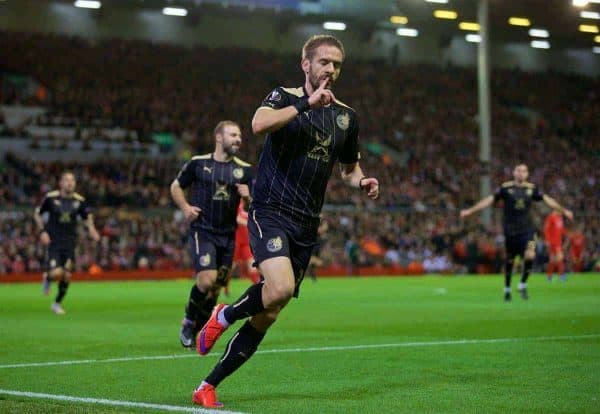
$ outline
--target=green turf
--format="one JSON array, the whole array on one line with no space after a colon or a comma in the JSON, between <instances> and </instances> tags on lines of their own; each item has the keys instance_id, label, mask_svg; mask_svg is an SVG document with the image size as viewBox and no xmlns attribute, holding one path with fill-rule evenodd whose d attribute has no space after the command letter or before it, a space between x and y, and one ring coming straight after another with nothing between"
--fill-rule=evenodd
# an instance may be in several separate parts
<instances>
[{"instance_id":1,"label":"green turf","mask_svg":"<svg viewBox=\"0 0 600 414\"><path fill-rule=\"evenodd\" d=\"M264 341L261 350L493 338L531 338L524 341L259 354L220 386L219 395L227 410L249 413L384 413L511 412L570 413L600 412L600 275L572 276L567 283L545 281L544 277L535 274L530 281L531 300L525 302L516 296L511 304L502 302L502 278L497 277L354 278L305 281L300 299L292 302ZM64 304L69 314L61 318L49 312L50 298L41 296L39 285L0 285L0 364L157 355L189 355L178 359L0 369L0 389L185 406L190 406L191 392L212 367L234 329L229 331L215 349L215 355L202 359L182 350L178 342L179 323L191 283L187 281L170 282L74 283ZM139 413L146 410L41 400L0 395L0 412L62 413L66 412ZM597 335L589 338L538 340L534 337L587 335ZM247 286L245 282L233 282L231 294L235 297Z\"/></svg>"}]
</instances>

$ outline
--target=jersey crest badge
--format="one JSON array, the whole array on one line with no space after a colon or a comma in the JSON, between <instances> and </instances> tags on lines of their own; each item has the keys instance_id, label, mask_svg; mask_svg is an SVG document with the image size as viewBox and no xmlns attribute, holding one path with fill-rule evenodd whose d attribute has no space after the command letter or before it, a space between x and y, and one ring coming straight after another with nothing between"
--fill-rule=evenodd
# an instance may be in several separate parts
<instances>
[{"instance_id":1,"label":"jersey crest badge","mask_svg":"<svg viewBox=\"0 0 600 414\"><path fill-rule=\"evenodd\" d=\"M210 265L211 259L209 252L204 255L200 256L199 260L201 266L205 267L209 265Z\"/></svg>"},{"instance_id":2,"label":"jersey crest badge","mask_svg":"<svg viewBox=\"0 0 600 414\"><path fill-rule=\"evenodd\" d=\"M282 238L279 236L268 240L267 245L267 250L272 253L273 253L277 252L281 250L283 246Z\"/></svg>"},{"instance_id":3,"label":"jersey crest badge","mask_svg":"<svg viewBox=\"0 0 600 414\"><path fill-rule=\"evenodd\" d=\"M347 130L349 126L350 118L349 114L346 112L342 114L341 114L336 117L336 122L339 127L343 130Z\"/></svg>"},{"instance_id":4,"label":"jersey crest badge","mask_svg":"<svg viewBox=\"0 0 600 414\"><path fill-rule=\"evenodd\" d=\"M233 169L232 173L234 177L234 178L239 179L243 178L244 174L244 172L242 168L237 168Z\"/></svg>"}]
</instances>

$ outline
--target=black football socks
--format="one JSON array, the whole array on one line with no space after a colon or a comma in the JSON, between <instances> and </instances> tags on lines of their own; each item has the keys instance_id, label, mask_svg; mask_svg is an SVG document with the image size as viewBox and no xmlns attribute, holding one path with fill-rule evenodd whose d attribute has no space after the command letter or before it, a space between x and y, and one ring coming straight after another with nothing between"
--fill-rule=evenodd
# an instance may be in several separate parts
<instances>
[{"instance_id":1,"label":"black football socks","mask_svg":"<svg viewBox=\"0 0 600 414\"><path fill-rule=\"evenodd\" d=\"M507 258L505 262L505 291L510 291L512 274L513 268L513 263L514 263L512 258L510 259Z\"/></svg>"},{"instance_id":2,"label":"black football socks","mask_svg":"<svg viewBox=\"0 0 600 414\"><path fill-rule=\"evenodd\" d=\"M217 387L226 377L230 375L242 366L255 352L258 346L263 339L265 334L258 331L253 327L249 320L247 321L228 342L224 355L204 381L212 386Z\"/></svg>"},{"instance_id":3,"label":"black football socks","mask_svg":"<svg viewBox=\"0 0 600 414\"><path fill-rule=\"evenodd\" d=\"M185 317L190 321L195 321L200 310L204 307L206 300L207 294L200 291L196 283L195 282L190 292L189 300L186 306L185 311Z\"/></svg>"},{"instance_id":4,"label":"black football socks","mask_svg":"<svg viewBox=\"0 0 600 414\"><path fill-rule=\"evenodd\" d=\"M522 284L525 285L531 272L533 264L533 260L525 260L523 266L523 271L521 281Z\"/></svg>"},{"instance_id":5,"label":"black football socks","mask_svg":"<svg viewBox=\"0 0 600 414\"><path fill-rule=\"evenodd\" d=\"M69 282L65 280L61 280L58 285L58 292L56 297L55 300L56 303L61 303L65 296L67 292L69 286Z\"/></svg>"},{"instance_id":6,"label":"black football socks","mask_svg":"<svg viewBox=\"0 0 600 414\"><path fill-rule=\"evenodd\" d=\"M259 283L249 287L243 295L234 303L223 310L223 315L226 321L230 324L232 324L238 320L253 316L265 310L262 300L262 291L263 283Z\"/></svg>"}]
</instances>

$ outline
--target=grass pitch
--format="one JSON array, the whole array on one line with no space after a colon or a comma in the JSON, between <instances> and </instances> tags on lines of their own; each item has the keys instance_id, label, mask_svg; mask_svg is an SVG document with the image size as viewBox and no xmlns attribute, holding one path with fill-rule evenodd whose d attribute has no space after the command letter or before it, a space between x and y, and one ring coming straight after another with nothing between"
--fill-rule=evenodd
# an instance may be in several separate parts
<instances>
[{"instance_id":1,"label":"grass pitch","mask_svg":"<svg viewBox=\"0 0 600 414\"><path fill-rule=\"evenodd\" d=\"M542 275L534 275L529 282L530 301L523 301L515 291L512 304L502 302L502 277L357 278L308 280L303 283L300 299L290 303L253 358L219 387L219 396L227 411L250 413L442 413L489 412L600 413L600 275L572 275L566 283L546 281ZM191 393L216 362L229 338L240 324L227 332L209 356L201 358L179 346L178 332L191 281L73 283L64 304L68 314L62 318L49 312L51 298L42 296L40 285L0 285L0 413L119 413L166 412L161 409L101 405L100 399L167 405L178 411L191 407ZM54 400L49 397L8 395L5 391L15 391L90 398L95 400L77 401ZM247 287L246 281L233 281L231 298L235 299ZM28 365L56 361L64 364ZM145 356L166 358L160 359L134 359Z\"/></svg>"}]
</instances>

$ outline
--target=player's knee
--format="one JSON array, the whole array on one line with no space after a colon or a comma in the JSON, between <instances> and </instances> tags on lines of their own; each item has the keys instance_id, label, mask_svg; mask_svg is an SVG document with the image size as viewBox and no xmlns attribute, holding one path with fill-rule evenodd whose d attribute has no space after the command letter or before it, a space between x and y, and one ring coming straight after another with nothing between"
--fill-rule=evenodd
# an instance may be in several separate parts
<instances>
[{"instance_id":1,"label":"player's knee","mask_svg":"<svg viewBox=\"0 0 600 414\"><path fill-rule=\"evenodd\" d=\"M62 268L54 268L56 269L52 269L49 273L52 279L58 281L62 280L64 277L65 272L64 271Z\"/></svg>"},{"instance_id":2,"label":"player's knee","mask_svg":"<svg viewBox=\"0 0 600 414\"><path fill-rule=\"evenodd\" d=\"M63 276L63 280L66 282L70 282L72 274L70 271L64 271Z\"/></svg>"},{"instance_id":3,"label":"player's knee","mask_svg":"<svg viewBox=\"0 0 600 414\"><path fill-rule=\"evenodd\" d=\"M201 272L196 274L196 285L201 292L206 292L213 289L216 281L216 271L213 276L212 272Z\"/></svg>"},{"instance_id":4,"label":"player's knee","mask_svg":"<svg viewBox=\"0 0 600 414\"><path fill-rule=\"evenodd\" d=\"M535 258L535 251L531 250L527 250L524 255L525 260L534 260Z\"/></svg>"},{"instance_id":5,"label":"player's knee","mask_svg":"<svg viewBox=\"0 0 600 414\"><path fill-rule=\"evenodd\" d=\"M265 284L263 288L263 295L267 298L268 303L263 304L267 307L287 304L286 303L290 300L293 295L294 291L294 285L289 283L282 282L280 283L275 283Z\"/></svg>"}]
</instances>

